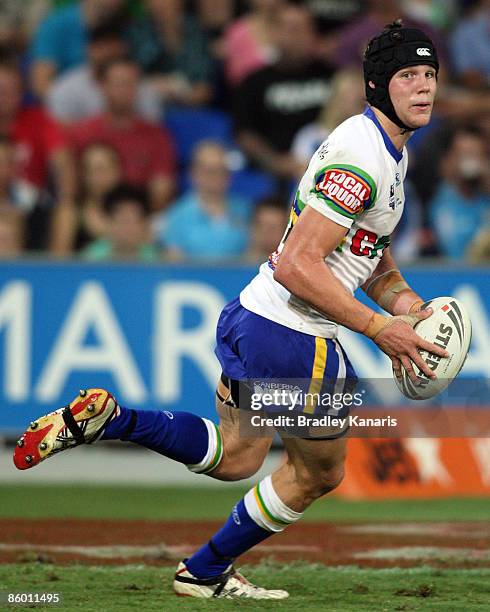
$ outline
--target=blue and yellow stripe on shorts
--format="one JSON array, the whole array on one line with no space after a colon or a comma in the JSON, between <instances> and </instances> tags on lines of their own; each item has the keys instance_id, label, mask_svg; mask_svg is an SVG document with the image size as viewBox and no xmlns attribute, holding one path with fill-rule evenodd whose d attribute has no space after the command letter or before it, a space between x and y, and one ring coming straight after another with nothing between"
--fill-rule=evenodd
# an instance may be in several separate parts
<instances>
[{"instance_id":1,"label":"blue and yellow stripe on shorts","mask_svg":"<svg viewBox=\"0 0 490 612\"><path fill-rule=\"evenodd\" d=\"M349 389L357 379L354 369L338 340L318 337L289 328L245 309L237 298L225 307L218 322L216 354L221 364L223 373L231 379L248 383L251 388L256 384L269 380L300 388L303 394L323 394L343 393L347 384ZM313 401L301 406L302 411L312 414L318 409Z\"/></svg>"},{"instance_id":2,"label":"blue and yellow stripe on shorts","mask_svg":"<svg viewBox=\"0 0 490 612\"><path fill-rule=\"evenodd\" d=\"M315 398L326 393L332 394L344 392L346 377L352 380L355 378L355 373L340 344L336 339L328 339L318 336L314 338L315 347L311 371L310 382L307 392L307 399L303 411L308 414L314 414L317 407Z\"/></svg>"}]
</instances>

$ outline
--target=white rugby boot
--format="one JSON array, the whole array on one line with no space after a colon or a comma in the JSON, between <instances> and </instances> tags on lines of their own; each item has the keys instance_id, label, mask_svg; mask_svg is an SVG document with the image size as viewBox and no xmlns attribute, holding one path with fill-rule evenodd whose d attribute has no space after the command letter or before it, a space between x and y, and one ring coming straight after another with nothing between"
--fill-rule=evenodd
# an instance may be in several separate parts
<instances>
[{"instance_id":1,"label":"white rugby boot","mask_svg":"<svg viewBox=\"0 0 490 612\"><path fill-rule=\"evenodd\" d=\"M199 579L192 575L187 568L184 561L179 563L175 576L173 587L175 593L179 596L185 596L199 598L217 598L238 599L242 598L257 599L284 599L289 597L289 592L282 590L272 590L259 587L249 582L243 575L238 572L230 565L224 573L217 577L205 579Z\"/></svg>"},{"instance_id":2,"label":"white rugby boot","mask_svg":"<svg viewBox=\"0 0 490 612\"><path fill-rule=\"evenodd\" d=\"M89 389L80 391L79 395L68 405L33 421L18 441L14 453L14 463L18 469L24 470L30 468L57 453L85 443L89 444L94 442L101 437L106 426L113 418L120 414L120 409L114 397L107 391L103 389Z\"/></svg>"}]
</instances>

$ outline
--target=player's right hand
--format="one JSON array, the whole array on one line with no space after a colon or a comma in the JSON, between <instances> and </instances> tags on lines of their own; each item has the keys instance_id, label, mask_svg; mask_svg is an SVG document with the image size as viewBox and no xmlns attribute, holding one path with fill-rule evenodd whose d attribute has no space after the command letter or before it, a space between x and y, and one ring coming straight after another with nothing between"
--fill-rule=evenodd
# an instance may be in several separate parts
<instances>
[{"instance_id":1,"label":"player's right hand","mask_svg":"<svg viewBox=\"0 0 490 612\"><path fill-rule=\"evenodd\" d=\"M413 367L413 363L430 379L436 378L436 374L432 371L422 358L419 351L424 350L441 357L448 357L448 353L442 348L421 338L414 330L416 323L429 317L433 313L432 309L428 308L408 315L401 315L388 318L385 326L372 338L379 348L389 356L392 362L395 375L400 378L402 365L412 382L418 385L418 379Z\"/></svg>"}]
</instances>

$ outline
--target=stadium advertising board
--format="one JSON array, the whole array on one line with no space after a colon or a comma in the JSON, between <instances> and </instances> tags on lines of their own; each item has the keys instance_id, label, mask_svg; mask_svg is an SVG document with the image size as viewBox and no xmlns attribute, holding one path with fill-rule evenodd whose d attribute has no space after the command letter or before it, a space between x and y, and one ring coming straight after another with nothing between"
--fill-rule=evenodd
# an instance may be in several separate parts
<instances>
[{"instance_id":1,"label":"stadium advertising board","mask_svg":"<svg viewBox=\"0 0 490 612\"><path fill-rule=\"evenodd\" d=\"M256 271L250 267L207 267L116 265L89 265L74 263L30 263L0 264L0 430L5 433L19 434L29 420L67 402L79 388L99 386L111 388L122 404L149 409L189 410L214 419L214 390L220 367L213 353L216 320L223 305L237 294ZM473 342L462 376L490 379L490 364L485 353L490 341L490 292L487 269L449 271L424 269L405 271L409 282L425 297L453 294L467 306L473 322ZM340 338L361 378L391 378L390 362L370 340L342 329ZM393 383L386 387L393 390L393 401L400 396Z\"/></svg>"}]
</instances>

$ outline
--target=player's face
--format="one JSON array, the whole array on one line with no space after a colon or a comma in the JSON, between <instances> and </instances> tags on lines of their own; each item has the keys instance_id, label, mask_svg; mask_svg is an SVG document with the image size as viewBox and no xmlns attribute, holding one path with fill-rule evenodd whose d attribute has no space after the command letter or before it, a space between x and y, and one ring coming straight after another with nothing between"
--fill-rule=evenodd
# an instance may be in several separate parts
<instances>
[{"instance_id":1,"label":"player's face","mask_svg":"<svg viewBox=\"0 0 490 612\"><path fill-rule=\"evenodd\" d=\"M414 128L422 127L429 123L434 102L437 86L436 71L432 66L426 65L421 65L417 66L413 66L402 69L395 73L389 84L389 94L398 117L407 125Z\"/></svg>"}]
</instances>

